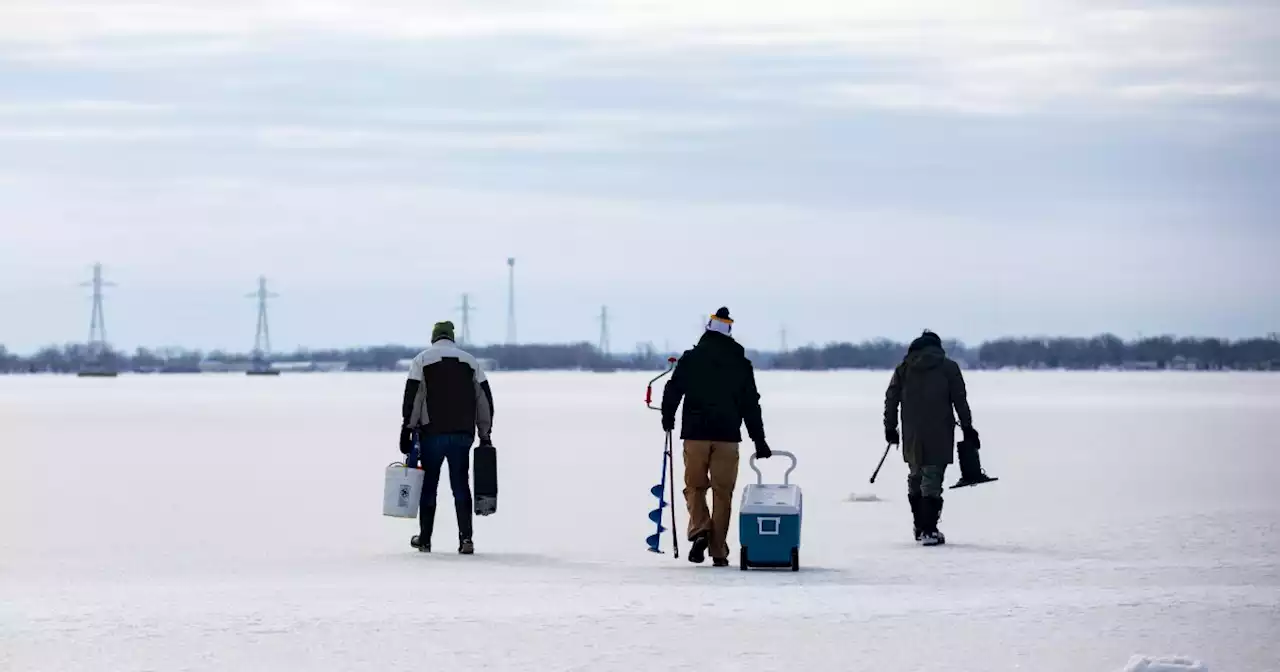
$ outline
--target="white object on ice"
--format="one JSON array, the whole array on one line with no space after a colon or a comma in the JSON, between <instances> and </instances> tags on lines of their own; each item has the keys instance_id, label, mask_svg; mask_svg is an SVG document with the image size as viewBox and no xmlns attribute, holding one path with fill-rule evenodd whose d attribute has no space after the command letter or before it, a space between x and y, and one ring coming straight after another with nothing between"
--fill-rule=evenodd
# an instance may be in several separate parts
<instances>
[{"instance_id":1,"label":"white object on ice","mask_svg":"<svg viewBox=\"0 0 1280 672\"><path fill-rule=\"evenodd\" d=\"M413 518L417 516L425 472L418 468L412 468L398 462L390 465L386 469L384 490L383 515L404 518Z\"/></svg>"},{"instance_id":2,"label":"white object on ice","mask_svg":"<svg viewBox=\"0 0 1280 672\"><path fill-rule=\"evenodd\" d=\"M1131 657L1123 672L1208 672L1208 667L1199 661L1183 657L1152 657L1136 655Z\"/></svg>"},{"instance_id":3,"label":"white object on ice","mask_svg":"<svg viewBox=\"0 0 1280 672\"><path fill-rule=\"evenodd\" d=\"M869 494L865 493L851 493L845 497L845 502L877 502L882 500L876 494L872 493Z\"/></svg>"}]
</instances>

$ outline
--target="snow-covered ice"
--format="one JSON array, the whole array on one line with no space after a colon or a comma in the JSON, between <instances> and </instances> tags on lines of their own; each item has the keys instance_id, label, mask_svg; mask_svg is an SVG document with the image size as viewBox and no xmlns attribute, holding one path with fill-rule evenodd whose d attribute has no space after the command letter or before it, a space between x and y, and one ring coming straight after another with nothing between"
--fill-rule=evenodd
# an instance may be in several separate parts
<instances>
[{"instance_id":1,"label":"snow-covered ice","mask_svg":"<svg viewBox=\"0 0 1280 672\"><path fill-rule=\"evenodd\" d=\"M904 492L905 465L892 453L874 486L866 482L884 448L879 418L886 373L760 373L770 445L800 456L793 479L806 493L800 573L716 569L645 552L663 444L657 414L642 405L645 374L493 373L501 490L498 515L477 520L476 557L452 554L453 520L442 508L431 556L409 548L414 522L380 516L384 467L395 460L402 383L399 375L163 376L92 380L63 377L0 377L0 670L593 670L742 670L1115 671L1136 654L1183 654L1218 672L1280 671L1280 375L969 373L968 380L986 468L1000 482L946 493L946 546L926 550L913 544ZM853 492L879 501L846 501ZM740 484L753 476L743 460Z\"/></svg>"}]
</instances>

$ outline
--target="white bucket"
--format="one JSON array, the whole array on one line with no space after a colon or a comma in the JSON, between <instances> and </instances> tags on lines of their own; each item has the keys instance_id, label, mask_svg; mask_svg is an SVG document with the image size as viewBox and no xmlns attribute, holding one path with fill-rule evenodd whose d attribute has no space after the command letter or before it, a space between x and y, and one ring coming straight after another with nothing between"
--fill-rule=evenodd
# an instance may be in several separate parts
<instances>
[{"instance_id":1,"label":"white bucket","mask_svg":"<svg viewBox=\"0 0 1280 672\"><path fill-rule=\"evenodd\" d=\"M424 470L409 467L397 462L386 467L384 492L383 515L388 516L406 518L414 518L418 515L419 504L424 478Z\"/></svg>"}]
</instances>

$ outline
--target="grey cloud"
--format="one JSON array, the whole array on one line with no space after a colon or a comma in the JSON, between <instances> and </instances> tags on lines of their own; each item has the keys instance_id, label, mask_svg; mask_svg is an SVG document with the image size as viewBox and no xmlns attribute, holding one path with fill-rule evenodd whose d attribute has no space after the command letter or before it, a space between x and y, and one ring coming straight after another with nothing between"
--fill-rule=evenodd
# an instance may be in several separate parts
<instances>
[{"instance_id":1,"label":"grey cloud","mask_svg":"<svg viewBox=\"0 0 1280 672\"><path fill-rule=\"evenodd\" d=\"M1043 14L982 2L968 22L954 6L920 5L941 18L895 16L897 4L851 3L780 8L775 28L765 5L744 5L742 18L720 5L671 19L628 5L642 20L627 26L591 10L563 25L476 12L454 29L470 37L426 37L430 26L395 27L377 11L343 31L339 15L298 17L274 2L210 21L204 30L181 30L210 9L177 2L141 25L68 23L18 39L10 23L0 34L0 71L0 200L7 205L0 279L45 278L33 290L52 306L80 298L65 282L99 256L120 276L126 342L157 344L147 337L236 346L240 281L265 271L290 287L293 333L324 324L324 336L297 341L334 345L413 335L401 306L418 299L445 314L464 289L488 306L502 306L501 259L521 256L531 334L569 339L603 301L620 314L616 342L685 337L693 317L723 302L758 320L767 346L779 322L790 323L797 341L888 335L928 324L970 339L1012 331L1160 328L1242 333L1278 316L1267 300L1280 272L1266 254L1277 247L1276 62L1265 5L1148 5L1131 14L1102 14L1086 4ZM220 308L165 327L143 305L152 296L161 315L177 310L179 287ZM323 296L346 296L360 324L332 324ZM903 273L912 264L946 269L947 305L938 304L935 276ZM50 337L36 325L58 321L46 311L20 323L31 343ZM259 12L272 13L260 28L246 27Z\"/></svg>"}]
</instances>

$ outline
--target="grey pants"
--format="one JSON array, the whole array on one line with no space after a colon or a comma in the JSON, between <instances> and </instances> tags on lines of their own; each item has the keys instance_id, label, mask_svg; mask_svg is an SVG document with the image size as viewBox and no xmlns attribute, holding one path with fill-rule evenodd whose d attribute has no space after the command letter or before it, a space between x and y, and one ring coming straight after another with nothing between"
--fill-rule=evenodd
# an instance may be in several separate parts
<instances>
[{"instance_id":1,"label":"grey pants","mask_svg":"<svg viewBox=\"0 0 1280 672\"><path fill-rule=\"evenodd\" d=\"M943 489L943 481L947 465L928 466L910 466L910 471L907 478L908 488L908 494L913 496L934 497L942 497Z\"/></svg>"}]
</instances>

